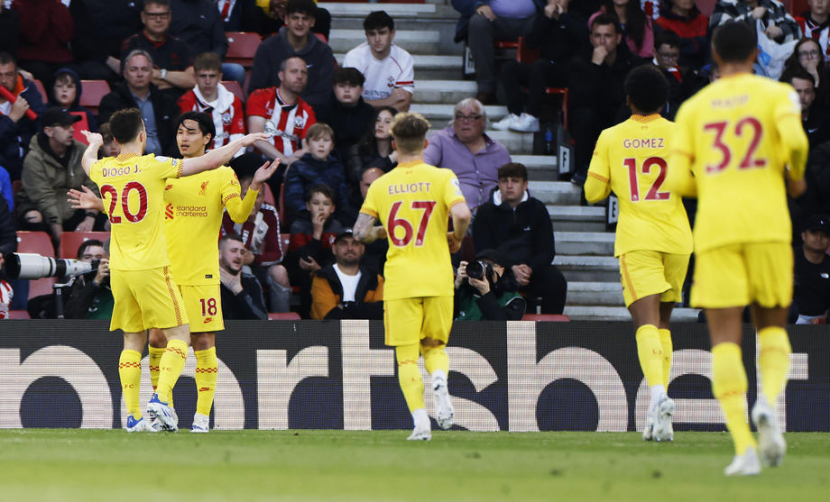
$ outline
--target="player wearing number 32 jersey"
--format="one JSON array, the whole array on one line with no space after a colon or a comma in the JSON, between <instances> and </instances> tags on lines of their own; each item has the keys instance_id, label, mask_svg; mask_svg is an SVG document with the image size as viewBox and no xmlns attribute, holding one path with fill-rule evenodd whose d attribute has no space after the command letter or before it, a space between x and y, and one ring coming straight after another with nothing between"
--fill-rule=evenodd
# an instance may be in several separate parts
<instances>
[{"instance_id":1,"label":"player wearing number 32 jersey","mask_svg":"<svg viewBox=\"0 0 830 502\"><path fill-rule=\"evenodd\" d=\"M470 213L456 177L452 170L437 168L423 163L423 151L429 124L420 114L405 113L396 115L391 127L393 146L400 156L397 167L374 182L370 187L354 229L356 237L366 243L386 237L390 243L385 267L384 312L386 344L395 347L400 385L413 418L414 428L409 440L429 440L431 436L430 421L425 409L422 381L417 362L423 353L426 368L431 376L436 405L436 419L442 428L451 428L454 413L447 387L449 363L445 350L452 324L454 287L450 251L457 252L470 221ZM454 231L447 233L447 223L452 218ZM382 223L381 228L372 226L377 219Z\"/></svg>"}]
</instances>

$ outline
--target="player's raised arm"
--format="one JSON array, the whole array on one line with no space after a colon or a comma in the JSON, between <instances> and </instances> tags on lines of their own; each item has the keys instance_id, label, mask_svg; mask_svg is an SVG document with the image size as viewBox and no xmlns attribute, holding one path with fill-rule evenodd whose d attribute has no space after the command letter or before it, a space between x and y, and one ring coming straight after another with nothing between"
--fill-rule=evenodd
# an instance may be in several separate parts
<instances>
[{"instance_id":1,"label":"player's raised arm","mask_svg":"<svg viewBox=\"0 0 830 502\"><path fill-rule=\"evenodd\" d=\"M252 145L257 141L264 139L266 136L260 132L253 134L249 134L239 139L233 141L222 147L213 150L200 157L194 158L189 158L182 161L182 176L190 176L207 170L214 169L229 162L240 148L245 148Z\"/></svg>"},{"instance_id":2,"label":"player's raised arm","mask_svg":"<svg viewBox=\"0 0 830 502\"><path fill-rule=\"evenodd\" d=\"M84 130L82 132L87 139L88 143L88 146L83 155L82 160L82 166L88 177L93 164L98 161L98 152L103 143L103 139L102 135L98 133L94 133Z\"/></svg>"},{"instance_id":3,"label":"player's raised arm","mask_svg":"<svg viewBox=\"0 0 830 502\"><path fill-rule=\"evenodd\" d=\"M86 186L82 186L82 191L71 188L67 194L67 199L73 209L80 209L104 211L104 205L102 199L97 196L98 195Z\"/></svg>"},{"instance_id":4,"label":"player's raised arm","mask_svg":"<svg viewBox=\"0 0 830 502\"><path fill-rule=\"evenodd\" d=\"M231 219L236 223L244 223L250 215L260 190L262 189L262 184L268 180L274 173L280 164L279 161L265 162L255 173L252 181L243 199L241 199L235 195L241 195L240 187L238 181L232 184L227 188L235 190L234 195L229 197L223 193L223 199L225 202L225 207Z\"/></svg>"}]
</instances>

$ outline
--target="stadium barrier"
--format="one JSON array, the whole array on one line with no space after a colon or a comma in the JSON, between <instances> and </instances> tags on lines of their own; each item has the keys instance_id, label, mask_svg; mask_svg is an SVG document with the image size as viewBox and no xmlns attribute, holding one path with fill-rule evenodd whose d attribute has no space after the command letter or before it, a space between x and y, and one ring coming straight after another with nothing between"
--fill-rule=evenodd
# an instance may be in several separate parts
<instances>
[{"instance_id":1,"label":"stadium barrier","mask_svg":"<svg viewBox=\"0 0 830 502\"><path fill-rule=\"evenodd\" d=\"M477 431L595 430L600 431L634 431L643 425L649 395L639 367L633 330L629 323L456 322L448 349L451 362L449 385L456 409L456 427ZM363 321L272 321L268 322L229 322L216 341L221 365L211 425L217 429L409 429L412 423L397 382L394 351L384 345L383 323ZM0 321L0 428L61 427L120 428L126 419L117 367L122 342L120 334L109 333L105 321L37 321ZM778 410L788 431L830 431L830 337L826 326L800 326L789 328L793 350L791 378ZM703 325L686 324L675 326L671 394L677 404L675 430L724 430L723 419L711 392L709 340ZM192 353L173 396L182 427L189 428L195 408L194 361ZM744 333L744 362L748 370L750 406L757 396L756 337L747 326ZM141 394L142 404L149 400L151 392L145 355ZM432 413L431 392L427 392L427 408Z\"/></svg>"}]
</instances>

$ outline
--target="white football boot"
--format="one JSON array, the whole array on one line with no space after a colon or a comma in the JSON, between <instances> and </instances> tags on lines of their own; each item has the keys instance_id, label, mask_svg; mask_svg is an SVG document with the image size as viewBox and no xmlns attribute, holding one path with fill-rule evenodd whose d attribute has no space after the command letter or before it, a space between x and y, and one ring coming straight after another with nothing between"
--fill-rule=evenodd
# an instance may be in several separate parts
<instances>
[{"instance_id":1,"label":"white football boot","mask_svg":"<svg viewBox=\"0 0 830 502\"><path fill-rule=\"evenodd\" d=\"M675 409L675 405L674 401L664 394L658 402L654 411L654 416L653 439L658 442L673 441L673 433L672 420Z\"/></svg>"},{"instance_id":2,"label":"white football boot","mask_svg":"<svg viewBox=\"0 0 830 502\"><path fill-rule=\"evenodd\" d=\"M753 407L751 415L759 434L758 441L759 445L760 461L764 467L775 467L781 465L786 451L786 443L777 421L774 408L769 404L764 396L760 395Z\"/></svg>"},{"instance_id":3,"label":"white football boot","mask_svg":"<svg viewBox=\"0 0 830 502\"><path fill-rule=\"evenodd\" d=\"M724 472L726 476L743 476L758 475L761 471L761 466L754 447L749 447L743 455L736 455L731 463L725 468Z\"/></svg>"},{"instance_id":4,"label":"white football boot","mask_svg":"<svg viewBox=\"0 0 830 502\"><path fill-rule=\"evenodd\" d=\"M438 424L442 429L447 430L451 428L454 422L454 410L448 390L447 380L446 376L442 370L436 370L432 376L432 384L436 409L436 420Z\"/></svg>"}]
</instances>

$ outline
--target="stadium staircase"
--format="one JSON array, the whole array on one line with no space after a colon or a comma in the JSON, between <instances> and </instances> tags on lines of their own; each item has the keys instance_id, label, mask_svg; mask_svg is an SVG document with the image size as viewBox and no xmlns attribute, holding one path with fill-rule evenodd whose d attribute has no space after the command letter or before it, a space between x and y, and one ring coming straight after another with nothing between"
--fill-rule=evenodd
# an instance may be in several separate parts
<instances>
[{"instance_id":1,"label":"stadium staircase","mask_svg":"<svg viewBox=\"0 0 830 502\"><path fill-rule=\"evenodd\" d=\"M529 171L531 194L546 204L554 226L557 255L554 262L569 280L566 313L572 320L630 320L623 301L617 260L613 258L614 234L606 230L606 208L580 205L580 189L569 182L557 181L556 157L533 154L533 134L487 130L490 136L507 147L514 161L524 163ZM426 0L425 3L319 3L332 13L331 46L339 63L347 51L366 40L361 23L370 10L384 9L396 20L396 43L411 53L415 62L416 89L411 111L422 113L433 123L433 130L443 129L452 117L454 104L462 99L476 95L476 82L462 79L463 45L453 42L458 15L447 0ZM693 321L697 319L697 311L693 309L675 309L674 319L678 321ZM488 117L495 121L507 114L505 106L486 106Z\"/></svg>"}]
</instances>

